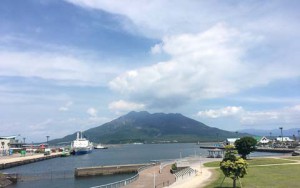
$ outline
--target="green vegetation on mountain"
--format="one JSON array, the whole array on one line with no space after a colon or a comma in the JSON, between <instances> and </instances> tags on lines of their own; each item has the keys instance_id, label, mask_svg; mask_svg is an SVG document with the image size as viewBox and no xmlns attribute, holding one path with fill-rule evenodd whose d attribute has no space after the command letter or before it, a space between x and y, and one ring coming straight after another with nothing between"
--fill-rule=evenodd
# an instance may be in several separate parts
<instances>
[{"instance_id":1,"label":"green vegetation on mountain","mask_svg":"<svg viewBox=\"0 0 300 188\"><path fill-rule=\"evenodd\" d=\"M180 142L214 141L220 140L230 137L236 137L236 133L222 130L217 128L210 127L202 123L179 114L171 114L157 113L151 114L144 111L142 112L131 112L112 121L97 127L89 129L83 132L86 137L91 141L97 143L113 144L141 142L146 143ZM76 137L76 132L61 139L52 140L50 143L68 142L74 140ZM245 136L244 134L240 134L240 136Z\"/></svg>"}]
</instances>

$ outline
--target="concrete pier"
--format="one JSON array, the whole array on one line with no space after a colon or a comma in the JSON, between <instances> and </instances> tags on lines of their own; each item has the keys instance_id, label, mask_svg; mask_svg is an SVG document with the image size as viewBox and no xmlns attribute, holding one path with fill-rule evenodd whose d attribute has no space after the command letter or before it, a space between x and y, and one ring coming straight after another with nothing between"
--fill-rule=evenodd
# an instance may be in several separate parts
<instances>
[{"instance_id":1,"label":"concrete pier","mask_svg":"<svg viewBox=\"0 0 300 188\"><path fill-rule=\"evenodd\" d=\"M295 150L294 149L288 148L271 148L263 147L259 147L258 149L257 147L255 151L260 152L265 152L280 153L291 153ZM222 147L208 146L207 146L200 146L201 149L222 149L222 150L226 148Z\"/></svg>"},{"instance_id":2,"label":"concrete pier","mask_svg":"<svg viewBox=\"0 0 300 188\"><path fill-rule=\"evenodd\" d=\"M53 153L49 155L39 154L29 155L25 156L21 156L16 154L12 156L10 156L0 157L0 170L22 165L36 162L40 161L54 158L59 157L61 156L61 152L57 152L59 153Z\"/></svg>"},{"instance_id":3,"label":"concrete pier","mask_svg":"<svg viewBox=\"0 0 300 188\"><path fill-rule=\"evenodd\" d=\"M144 166L151 165L149 164L125 164L127 165L122 165L104 166L89 167L79 168L75 168L75 177L98 176L96 175L107 175L127 173L133 173L138 171L138 169Z\"/></svg>"}]
</instances>

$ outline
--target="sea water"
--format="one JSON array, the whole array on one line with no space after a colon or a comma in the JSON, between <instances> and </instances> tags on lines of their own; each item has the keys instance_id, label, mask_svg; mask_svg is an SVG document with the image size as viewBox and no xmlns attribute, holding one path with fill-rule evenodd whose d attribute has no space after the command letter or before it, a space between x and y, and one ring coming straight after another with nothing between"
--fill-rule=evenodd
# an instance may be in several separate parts
<instances>
[{"instance_id":1,"label":"sea water","mask_svg":"<svg viewBox=\"0 0 300 188\"><path fill-rule=\"evenodd\" d=\"M95 150L90 154L60 158L56 158L7 169L1 172L18 173L21 177L19 182L11 187L14 188L30 188L34 187L53 188L57 187L84 188L105 184L125 179L134 175L132 174L93 177L85 178L74 178L74 169L80 167L102 166L109 165L134 164L143 163L148 163L153 161L183 158L190 156L199 156L206 157L208 153L206 149L200 149L199 146L193 143L175 143L171 144L138 144L116 145L109 147L109 149L101 150ZM265 153L254 153L253 156L268 155L275 155L277 154Z\"/></svg>"}]
</instances>

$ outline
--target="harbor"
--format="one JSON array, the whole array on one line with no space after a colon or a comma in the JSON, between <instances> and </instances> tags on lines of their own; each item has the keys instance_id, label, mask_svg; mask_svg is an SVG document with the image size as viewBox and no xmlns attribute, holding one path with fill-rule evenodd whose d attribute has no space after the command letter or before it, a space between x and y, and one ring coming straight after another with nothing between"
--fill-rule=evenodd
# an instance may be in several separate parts
<instances>
[{"instance_id":1,"label":"harbor","mask_svg":"<svg viewBox=\"0 0 300 188\"><path fill-rule=\"evenodd\" d=\"M97 186L101 185L110 184L114 182L124 182L124 180L132 181L132 180L137 174L136 169L140 166L136 166L130 173L121 174L116 170L121 170L120 166L125 166L129 164L136 164L141 166L148 164L156 163L155 172L158 182L162 183L162 185L167 184L167 181L162 181L159 179L163 176L159 174L160 163L164 172L169 164L165 163L166 161L170 163L176 160L182 159L182 165L191 164L183 159L190 158L195 158L194 162L202 163L206 160L220 160L220 158L207 158L208 154L207 149L202 149L194 143L174 143L172 144L134 144L116 145L112 146L108 149L100 150L95 150L91 153L84 155L72 155L69 157L60 157L57 154L56 157L38 161L22 165L0 170L1 173L8 173L12 174L17 173L19 179L18 183L13 185L13 188L22 188L39 187L50 188L54 186L64 186L80 188ZM116 171L114 173L108 173L99 176L90 172L86 172L87 176L76 177L75 174L76 169L90 169L94 167L114 167ZM260 156L264 155L275 156L280 154L275 153L261 152L255 152L250 156ZM140 175L144 174L145 176L151 172L151 169L146 169L139 172L139 178L142 180ZM31 157L29 153L28 156L22 157L19 155L15 155L15 158L19 158L26 159L26 157ZM151 177L144 181L153 182L153 173ZM186 176L190 175L189 171L187 171L185 175ZM40 157L47 157L39 154ZM8 159L8 156L3 157Z\"/></svg>"}]
</instances>

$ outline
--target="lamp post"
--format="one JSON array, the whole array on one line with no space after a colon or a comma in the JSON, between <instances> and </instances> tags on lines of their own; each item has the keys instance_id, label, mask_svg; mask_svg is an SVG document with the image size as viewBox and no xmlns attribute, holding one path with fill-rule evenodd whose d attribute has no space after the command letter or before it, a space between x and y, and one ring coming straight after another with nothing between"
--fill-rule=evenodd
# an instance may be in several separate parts
<instances>
[{"instance_id":1,"label":"lamp post","mask_svg":"<svg viewBox=\"0 0 300 188\"><path fill-rule=\"evenodd\" d=\"M47 142L48 145L48 141L50 136L46 136Z\"/></svg>"},{"instance_id":2,"label":"lamp post","mask_svg":"<svg viewBox=\"0 0 300 188\"><path fill-rule=\"evenodd\" d=\"M282 133L283 127L279 127L279 128L281 131L281 138L283 144L283 131Z\"/></svg>"},{"instance_id":3,"label":"lamp post","mask_svg":"<svg viewBox=\"0 0 300 188\"><path fill-rule=\"evenodd\" d=\"M236 137L238 138L238 131L234 132L236 133Z\"/></svg>"}]
</instances>

